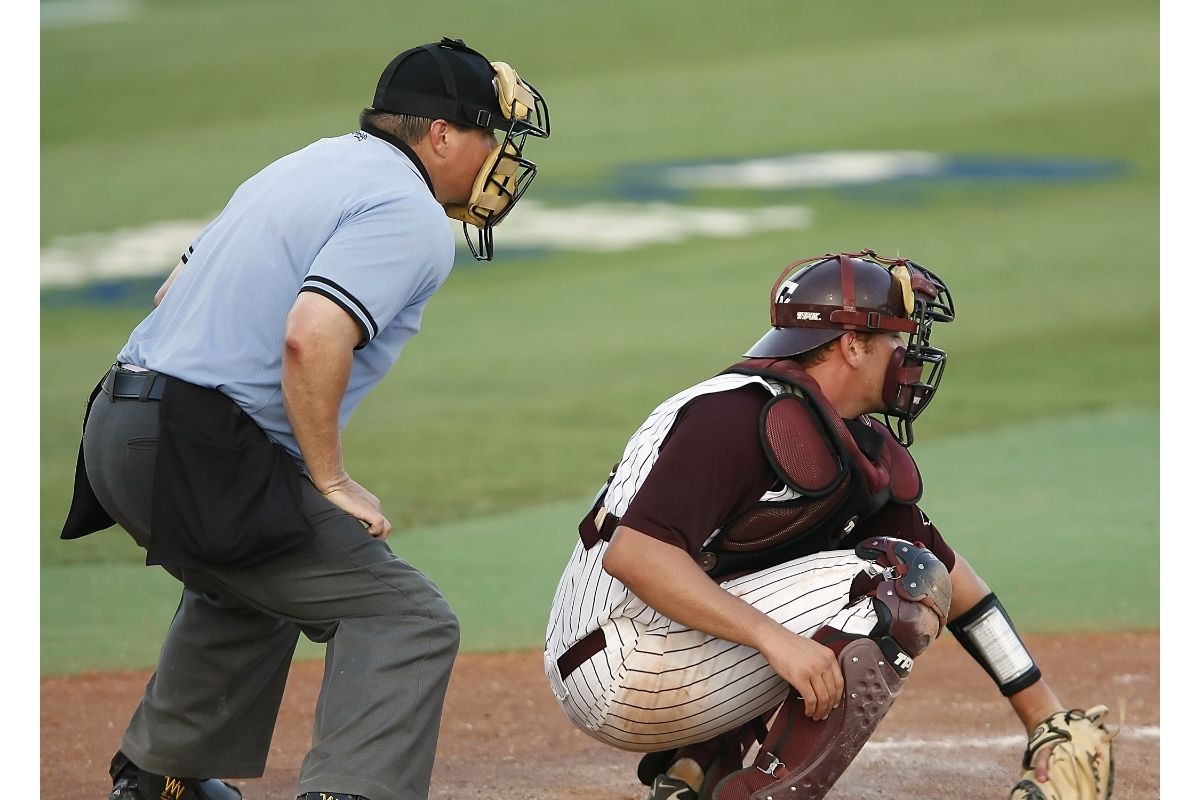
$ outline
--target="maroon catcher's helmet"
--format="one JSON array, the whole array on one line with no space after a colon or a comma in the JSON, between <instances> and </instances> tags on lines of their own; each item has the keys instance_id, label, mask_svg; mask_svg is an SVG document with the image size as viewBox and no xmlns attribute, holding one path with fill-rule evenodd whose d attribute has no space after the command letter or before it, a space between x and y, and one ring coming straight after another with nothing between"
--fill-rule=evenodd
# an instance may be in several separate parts
<instances>
[{"instance_id":1,"label":"maroon catcher's helmet","mask_svg":"<svg viewBox=\"0 0 1200 800\"><path fill-rule=\"evenodd\" d=\"M830 254L789 264L780 275L771 291L771 329L745 353L751 358L792 357L821 346L849 331L879 332L896 331L909 334L907 346L894 351L885 379L883 401L887 422L904 446L912 444L912 421L928 406L941 379L946 361L946 352L929 345L934 323L954 320L953 302L946 284L932 272L905 258L887 259L868 249L857 253Z\"/></svg>"}]
</instances>

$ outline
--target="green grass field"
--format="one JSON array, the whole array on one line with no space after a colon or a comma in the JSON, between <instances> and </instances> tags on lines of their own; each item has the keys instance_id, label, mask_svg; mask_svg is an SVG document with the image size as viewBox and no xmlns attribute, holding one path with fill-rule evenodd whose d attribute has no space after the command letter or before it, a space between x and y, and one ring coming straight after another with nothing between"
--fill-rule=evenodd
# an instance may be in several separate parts
<instances>
[{"instance_id":1,"label":"green grass field","mask_svg":"<svg viewBox=\"0 0 1200 800\"><path fill-rule=\"evenodd\" d=\"M1148 1L876 4L792 3L521 4L519 9L456 6L395 9L395 3L189 2L138 3L127 21L42 30L41 241L168 220L210 218L242 179L285 152L352 128L383 64L399 49L450 34L513 64L549 98L554 137L528 149L542 169L530 196L553 206L621 198L621 176L673 162L836 150L918 150L961 156L1106 159L1122 166L1116 174L1085 181L946 181L879 190L703 191L684 198L694 206L806 205L812 227L739 239L698 239L619 252L504 253L504 227L497 228L497 262L479 267L464 261L426 311L424 327L383 385L362 406L346 433L347 463L354 477L379 495L396 527L392 546L436 579L461 614L466 648L499 649L540 645L549 598L583 506L644 416L661 398L730 364L763 331L768 288L784 263L821 252L868 246L917 258L951 283L960 318L938 334L951 359L936 405L918 424L915 451L926 477L926 507L943 532L989 579L1022 625L1035 630L1157 628L1158 518L1159 291L1158 6ZM56 539L69 496L83 401L149 303L85 304L47 291L41 308L41 669L47 673L151 664L178 594L168 577L138 566L142 554L117 530L66 544Z\"/></svg>"}]
</instances>

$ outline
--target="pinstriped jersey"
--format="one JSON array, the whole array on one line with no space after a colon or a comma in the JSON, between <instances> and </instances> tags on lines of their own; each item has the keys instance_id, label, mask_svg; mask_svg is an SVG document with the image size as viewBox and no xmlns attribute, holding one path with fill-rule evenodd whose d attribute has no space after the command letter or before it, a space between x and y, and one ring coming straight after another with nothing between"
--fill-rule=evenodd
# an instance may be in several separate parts
<instances>
[{"instance_id":1,"label":"pinstriped jersey","mask_svg":"<svg viewBox=\"0 0 1200 800\"><path fill-rule=\"evenodd\" d=\"M547 631L547 654L555 660L573 644L602 626L617 640L623 641L622 627L649 624L657 615L622 584L603 570L602 562L608 543L602 540L588 550L578 542L556 589L552 612ZM789 391L790 387L756 376L724 373L681 391L658 406L631 437L609 483L603 506L614 516L623 516L655 464L663 444L684 407L697 397L717 392L729 391L750 385L761 385L774 395ZM759 499L774 502L796 499L800 495L787 488L767 492Z\"/></svg>"},{"instance_id":2,"label":"pinstriped jersey","mask_svg":"<svg viewBox=\"0 0 1200 800\"><path fill-rule=\"evenodd\" d=\"M135 329L117 359L123 363L153 369L203 387L217 389L232 399L271 437L299 459L300 453L280 396L285 320L300 291L319 293L343 309L362 333L338 416L342 428L369 390L381 380L419 327L425 304L447 278L454 258L453 234L416 155L406 148L360 131L319 141L274 162L241 185L218 216L196 238L185 257L186 264L158 307Z\"/></svg>"}]
</instances>

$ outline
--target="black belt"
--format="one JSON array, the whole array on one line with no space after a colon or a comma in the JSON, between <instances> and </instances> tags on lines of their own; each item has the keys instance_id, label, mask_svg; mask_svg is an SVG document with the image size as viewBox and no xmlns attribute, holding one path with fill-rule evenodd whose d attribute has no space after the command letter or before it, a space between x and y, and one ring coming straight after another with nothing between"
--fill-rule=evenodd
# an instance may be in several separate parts
<instances>
[{"instance_id":1,"label":"black belt","mask_svg":"<svg viewBox=\"0 0 1200 800\"><path fill-rule=\"evenodd\" d=\"M161 400L168 379L166 375L152 371L134 372L114 366L102 380L102 389L112 400L121 399L132 399L142 401Z\"/></svg>"},{"instance_id":2,"label":"black belt","mask_svg":"<svg viewBox=\"0 0 1200 800\"><path fill-rule=\"evenodd\" d=\"M601 540L610 541L616 529L620 523L620 518L608 512L603 505L597 504L585 517L581 522L578 529L580 538L584 545L585 549L590 549Z\"/></svg>"},{"instance_id":3,"label":"black belt","mask_svg":"<svg viewBox=\"0 0 1200 800\"><path fill-rule=\"evenodd\" d=\"M573 672L591 657L605 648L605 636L602 629L596 629L572 646L557 659L557 665L560 677L563 681Z\"/></svg>"}]
</instances>

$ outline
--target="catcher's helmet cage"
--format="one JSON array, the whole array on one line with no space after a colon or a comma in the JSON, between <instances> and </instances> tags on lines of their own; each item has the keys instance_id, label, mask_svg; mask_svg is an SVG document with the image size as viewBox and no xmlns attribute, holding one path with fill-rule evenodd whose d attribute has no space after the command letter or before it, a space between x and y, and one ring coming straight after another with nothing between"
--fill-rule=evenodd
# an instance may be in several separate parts
<instances>
[{"instance_id":1,"label":"catcher's helmet cage","mask_svg":"<svg viewBox=\"0 0 1200 800\"><path fill-rule=\"evenodd\" d=\"M443 38L439 43L422 45L400 54L383 70L372 107L385 111L447 120L456 124L503 131L504 137L484 162L476 178L470 198L463 204L444 205L447 216L461 221L467 243L475 260L490 261L493 256L492 228L504 219L532 182L538 169L523 153L527 137L548 138L550 134L549 113L543 97L506 62L491 62L458 39ZM468 224L477 229L474 235L467 228Z\"/></svg>"},{"instance_id":2,"label":"catcher's helmet cage","mask_svg":"<svg viewBox=\"0 0 1200 800\"><path fill-rule=\"evenodd\" d=\"M913 442L912 423L929 404L943 375L947 353L930 345L933 323L954 320L954 305L947 286L935 274L911 260L882 258L867 248L857 253L836 253L794 262L784 269L772 288L770 312L772 328L745 353L749 357L792 357L829 343L847 331L879 332L896 331L908 334L907 346L896 349L887 368L882 399L887 424L906 448Z\"/></svg>"}]
</instances>

